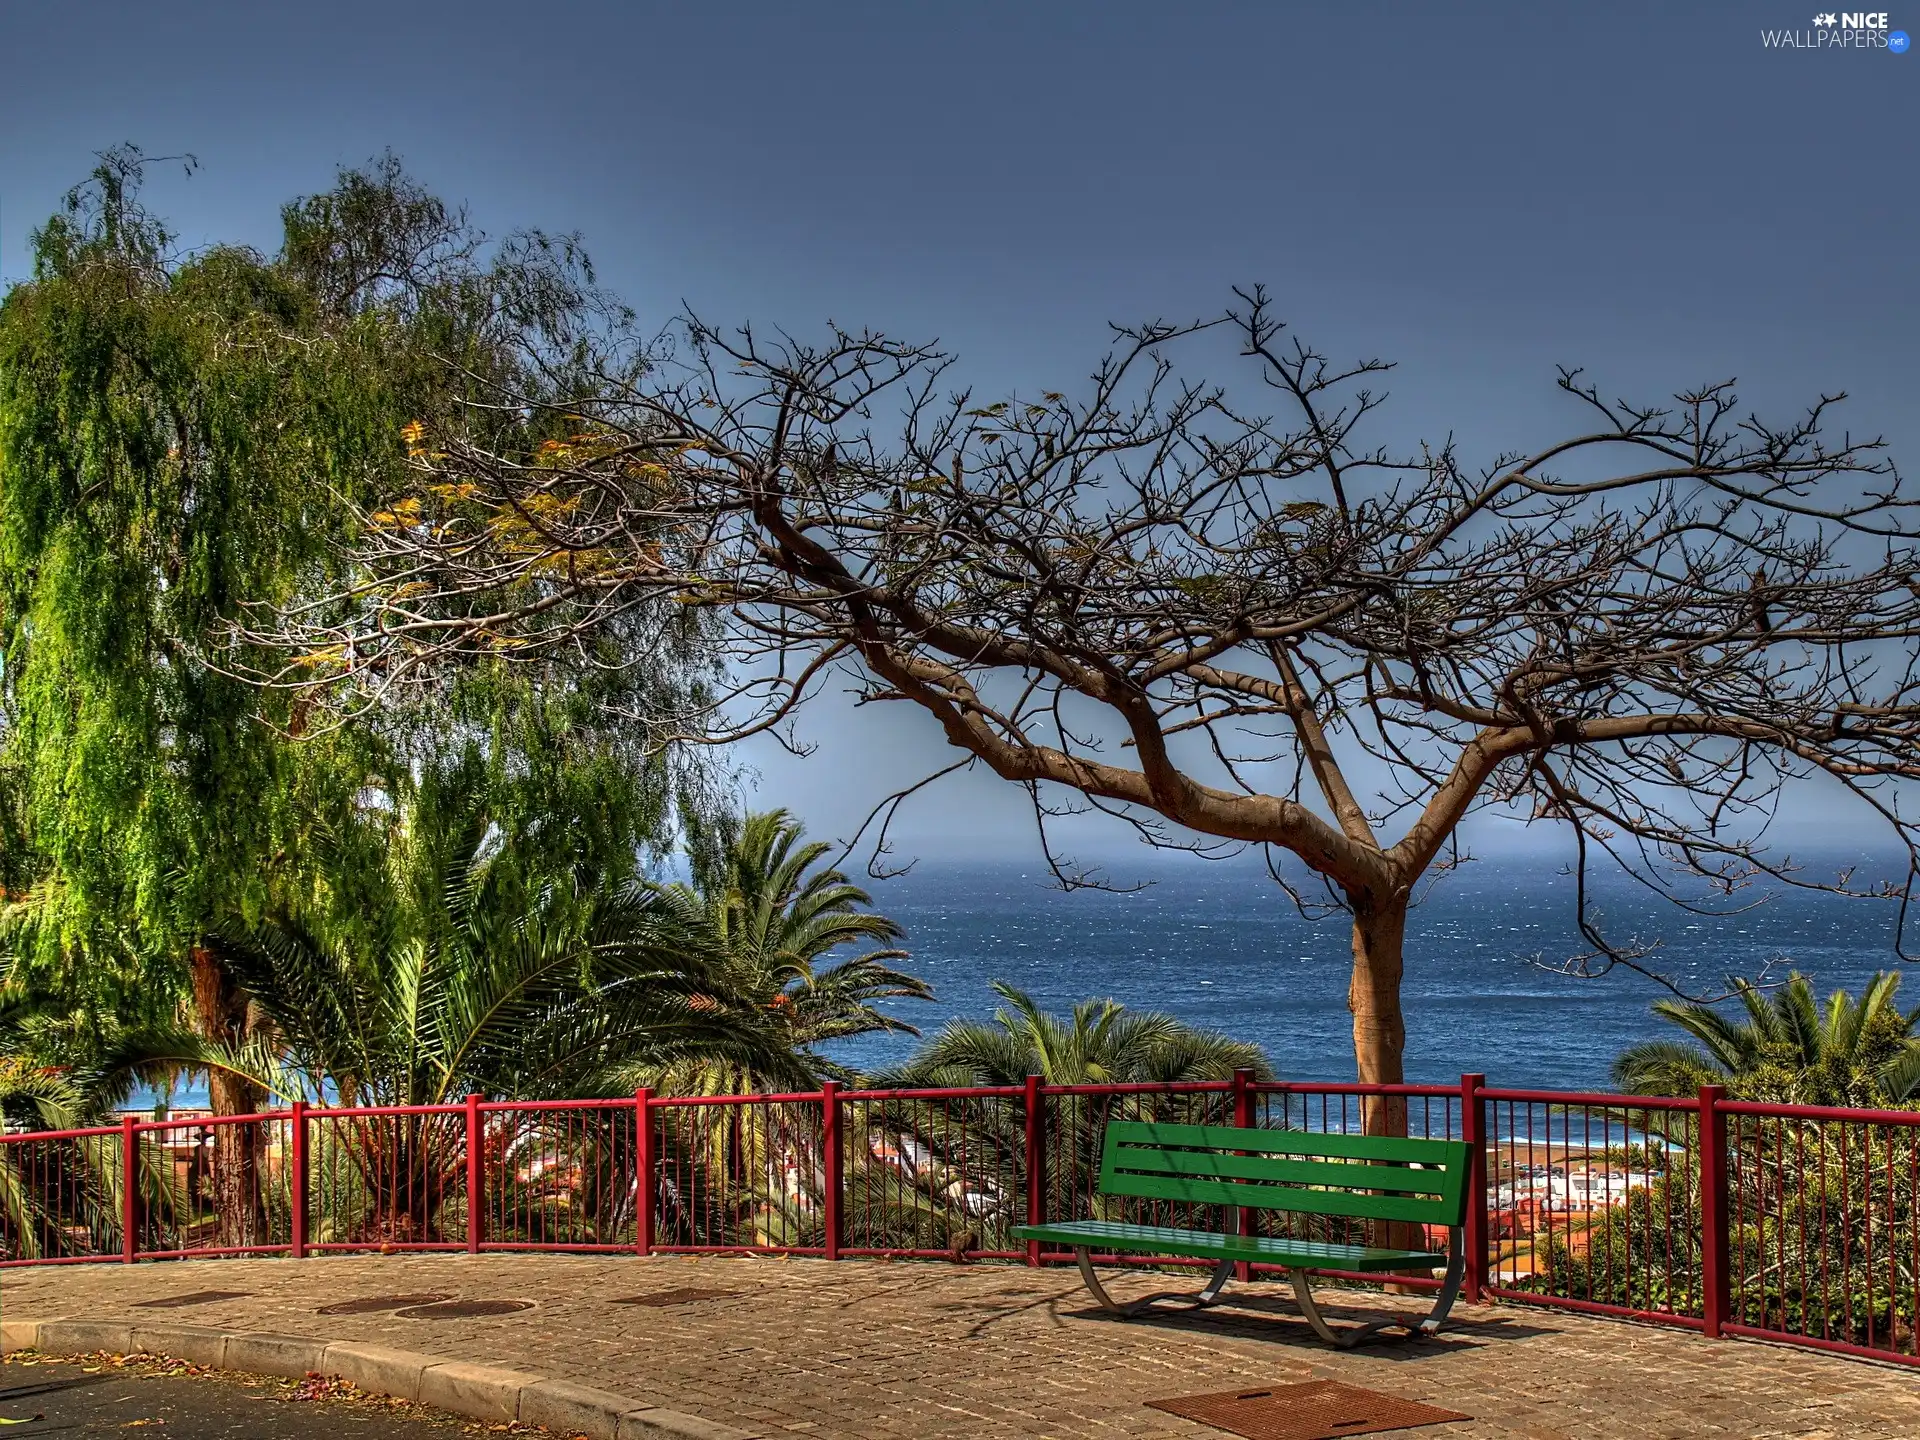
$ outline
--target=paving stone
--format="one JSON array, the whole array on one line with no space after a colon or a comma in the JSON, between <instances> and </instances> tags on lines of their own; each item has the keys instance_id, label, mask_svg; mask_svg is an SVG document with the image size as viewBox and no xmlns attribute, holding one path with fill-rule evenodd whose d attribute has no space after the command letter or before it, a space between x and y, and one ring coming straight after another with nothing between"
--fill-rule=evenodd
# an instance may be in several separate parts
<instances>
[{"instance_id":1,"label":"paving stone","mask_svg":"<svg viewBox=\"0 0 1920 1440\"><path fill-rule=\"evenodd\" d=\"M524 1372L511 1388L518 1408L547 1377L649 1402L656 1436L661 1422L712 1425L716 1436L1198 1437L1218 1434L1144 1408L1144 1400L1254 1384L1336 1379L1462 1411L1475 1419L1433 1430L1435 1440L1711 1435L1884 1440L1920 1435L1920 1388L1911 1369L1522 1306L1455 1308L1456 1325L1434 1342L1335 1352L1315 1341L1276 1285L1230 1290L1251 1304L1119 1322L1096 1310L1071 1272L1014 1265L668 1257L592 1257L496 1253L473 1256L369 1256L8 1270L5 1279L8 1345L24 1337L17 1321L86 1315L38 1338L120 1350L164 1329L261 1332L330 1343L318 1368L391 1393L425 1399L420 1355ZM435 1324L384 1314L318 1317L318 1307L351 1296L418 1291L535 1301L531 1311ZM132 1304L189 1289L252 1292L194 1308L195 1327L155 1326ZM681 1287L732 1290L725 1303L654 1310L610 1303L625 1296ZM1323 1296L1343 1316L1403 1307L1398 1298L1343 1291ZM1155 1277L1117 1275L1112 1288L1121 1299L1159 1286Z\"/></svg>"}]
</instances>

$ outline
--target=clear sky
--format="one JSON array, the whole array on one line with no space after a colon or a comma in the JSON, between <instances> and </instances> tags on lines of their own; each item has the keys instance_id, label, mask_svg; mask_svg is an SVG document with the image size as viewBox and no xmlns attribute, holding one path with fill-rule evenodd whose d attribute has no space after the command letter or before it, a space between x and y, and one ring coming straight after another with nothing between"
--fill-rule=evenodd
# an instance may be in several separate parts
<instances>
[{"instance_id":1,"label":"clear sky","mask_svg":"<svg viewBox=\"0 0 1920 1440\"><path fill-rule=\"evenodd\" d=\"M1750 401L1777 407L1845 388L1854 429L1888 433L1908 472L1920 465L1920 312L1913 267L1920 250L1920 54L1765 47L1763 29L1807 31L1814 9L1795 0L1642 4L986 4L433 4L15 3L0 7L0 275L24 273L26 232L111 143L198 155L199 174L157 173L148 195L189 243L237 239L272 247L278 204L387 146L495 232L531 225L583 232L610 286L661 319L685 300L711 318L804 329L828 319L946 341L985 388L1068 386L1099 353L1106 320L1193 316L1220 307L1232 282L1266 281L1287 318L1325 350L1399 360L1384 442L1455 432L1471 458L1557 432L1556 363L1587 365L1609 390L1643 397L1737 374ZM832 834L942 751L917 713L879 715L828 705L814 712L809 762L760 750L761 790ZM1029 848L1019 799L983 777L914 812L909 848ZM1890 27L1920 34L1917 9L1889 12Z\"/></svg>"}]
</instances>

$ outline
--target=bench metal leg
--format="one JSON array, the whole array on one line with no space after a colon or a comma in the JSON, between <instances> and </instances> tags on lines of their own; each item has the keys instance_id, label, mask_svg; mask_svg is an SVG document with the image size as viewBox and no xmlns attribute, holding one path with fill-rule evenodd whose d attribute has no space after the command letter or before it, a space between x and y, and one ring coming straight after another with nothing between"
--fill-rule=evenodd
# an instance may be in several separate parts
<instances>
[{"instance_id":1,"label":"bench metal leg","mask_svg":"<svg viewBox=\"0 0 1920 1440\"><path fill-rule=\"evenodd\" d=\"M1135 1316L1161 1302L1180 1301L1198 1309L1216 1304L1233 1275L1235 1264L1234 1260L1225 1260L1220 1263L1205 1286L1198 1293L1176 1292L1157 1293L1123 1305L1111 1298L1099 1281L1092 1265L1090 1248L1076 1246L1075 1255L1084 1284L1105 1311L1126 1317Z\"/></svg>"},{"instance_id":2,"label":"bench metal leg","mask_svg":"<svg viewBox=\"0 0 1920 1440\"><path fill-rule=\"evenodd\" d=\"M1462 1233L1456 1229L1450 1238L1448 1263L1436 1301L1428 1316L1417 1321L1396 1317L1335 1330L1326 1321L1313 1298L1308 1272L1300 1268L1289 1271L1298 1304L1313 1330L1324 1340L1342 1348L1351 1348L1390 1329L1402 1330L1404 1334L1382 1337L1400 1340L1433 1335L1439 1331L1457 1297L1464 1274L1464 1246Z\"/></svg>"}]
</instances>

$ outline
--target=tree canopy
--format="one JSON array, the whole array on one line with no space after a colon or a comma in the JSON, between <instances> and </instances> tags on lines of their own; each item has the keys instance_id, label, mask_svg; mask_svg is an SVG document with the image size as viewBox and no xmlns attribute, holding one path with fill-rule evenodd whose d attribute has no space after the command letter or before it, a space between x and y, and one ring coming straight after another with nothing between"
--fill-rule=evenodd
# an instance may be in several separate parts
<instances>
[{"instance_id":1,"label":"tree canopy","mask_svg":"<svg viewBox=\"0 0 1920 1440\"><path fill-rule=\"evenodd\" d=\"M1304 910L1350 914L1355 958L1349 994L1361 1078L1401 1080L1403 929L1417 881L1456 862L1460 822L1485 807L1564 828L1578 849L1575 911L1591 949L1574 968L1651 964L1647 947L1602 931L1587 903L1586 866L1603 854L1685 904L1687 875L1727 897L1758 875L1849 891L1850 876L1814 877L1767 848L1767 825L1784 784L1816 775L1853 795L1912 857L1916 835L1896 792L1920 773L1920 567L1914 507L1880 442L1830 430L1835 395L1779 420L1743 412L1731 383L1708 384L1663 404L1615 400L1574 370L1558 378L1576 417L1564 440L1470 464L1447 442L1393 454L1369 441L1384 363L1337 364L1286 334L1263 291L1250 290L1213 322L1127 328L1084 387L992 402L941 390L950 360L938 350L836 329L817 343L685 323L666 345L609 337L600 363L564 396L473 391L470 408L424 442L404 491L408 520L362 537L361 607L286 614L272 636L316 679L385 685L476 653L545 654L673 605L726 617L734 734L783 729L833 675L864 700L911 702L958 756L1030 791L1043 832L1063 808L1113 814L1151 842L1217 854L1255 845ZM493 445L482 420L513 405L566 418L570 433L535 444ZM1230 336L1248 385L1196 379L1187 355ZM1092 880L1049 850L1064 884Z\"/></svg>"},{"instance_id":2,"label":"tree canopy","mask_svg":"<svg viewBox=\"0 0 1920 1440\"><path fill-rule=\"evenodd\" d=\"M590 270L572 240L529 233L494 243L387 157L339 175L333 188L284 207L282 250L270 256L227 244L187 254L138 200L147 159L126 147L111 153L34 237L34 273L0 302L0 863L15 961L100 1014L165 1021L186 997L209 1044L244 1044L245 1008L209 937L296 908L343 945L377 940L384 856L409 793L439 784L478 788L507 823L535 813L561 817L522 843L617 874L725 815L715 770L666 753L641 729L608 720L622 708L697 708L707 666L697 623L643 666L620 666L589 646L534 667L482 662L394 702L341 716L295 690L260 689L242 676L258 662L232 633L251 606L290 606L339 582L343 547L406 465L409 444L478 376L522 386L530 335L552 348L597 305ZM216 1093L217 1108L253 1098Z\"/></svg>"}]
</instances>

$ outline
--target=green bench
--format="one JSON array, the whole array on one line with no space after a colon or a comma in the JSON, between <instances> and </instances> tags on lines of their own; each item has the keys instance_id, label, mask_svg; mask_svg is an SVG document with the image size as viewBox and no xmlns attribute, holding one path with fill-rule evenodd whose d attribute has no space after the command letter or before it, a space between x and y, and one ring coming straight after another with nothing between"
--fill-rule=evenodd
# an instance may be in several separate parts
<instances>
[{"instance_id":1,"label":"green bench","mask_svg":"<svg viewBox=\"0 0 1920 1440\"><path fill-rule=\"evenodd\" d=\"M1447 1253L1087 1220L1019 1227L1013 1233L1020 1240L1073 1248L1087 1288L1106 1311L1131 1317L1162 1301L1177 1299L1201 1307L1216 1304L1239 1263L1260 1264L1288 1269L1301 1310L1317 1334L1330 1343L1349 1347L1388 1327L1426 1336L1440 1329L1456 1297L1464 1270L1464 1221L1468 1199L1469 1147L1466 1142L1212 1126L1115 1121L1106 1128L1098 1190L1104 1195L1448 1227ZM1314 1302L1307 1276L1310 1269L1361 1272L1428 1271L1445 1267L1437 1302L1425 1319L1390 1319L1335 1331ZM1092 1255L1130 1252L1218 1261L1211 1278L1197 1294L1156 1294L1124 1306L1112 1301L1095 1274Z\"/></svg>"}]
</instances>

